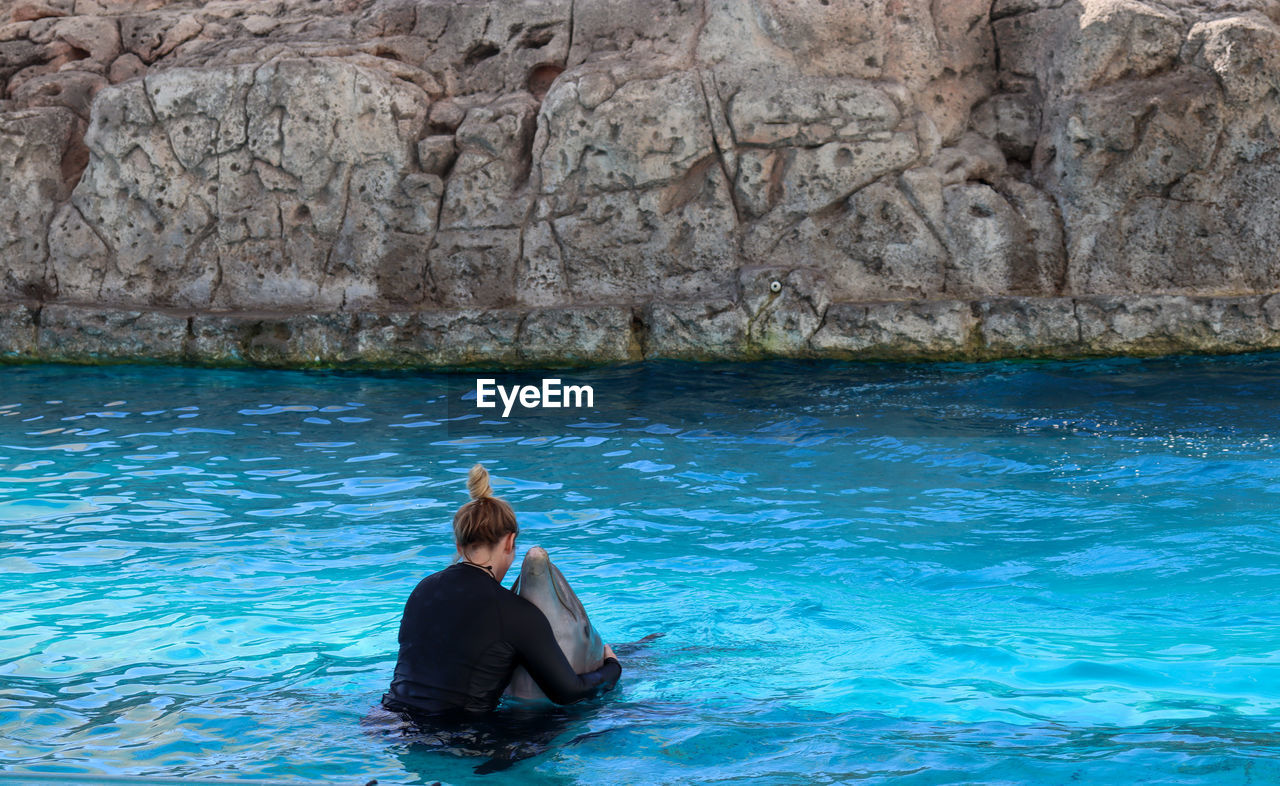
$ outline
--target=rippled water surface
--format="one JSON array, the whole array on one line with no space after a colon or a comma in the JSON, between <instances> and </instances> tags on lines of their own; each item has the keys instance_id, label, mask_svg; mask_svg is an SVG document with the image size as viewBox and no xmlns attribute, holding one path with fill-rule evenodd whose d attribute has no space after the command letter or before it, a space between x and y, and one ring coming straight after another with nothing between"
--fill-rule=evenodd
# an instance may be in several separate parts
<instances>
[{"instance_id":1,"label":"rippled water surface","mask_svg":"<svg viewBox=\"0 0 1280 786\"><path fill-rule=\"evenodd\" d=\"M657 365L557 375L595 388L595 409L497 415L460 398L475 376L19 366L0 369L0 784L18 775L220 777L349 783L484 782L636 783L701 781L950 783L970 781L1260 783L1280 780L1280 400L1280 357L973 365ZM667 635L624 656L624 682L607 699L540 718L524 746L446 749L387 727L361 725L392 675L399 613L412 586L451 558L449 518L465 497L465 468L483 460L522 518L520 549L543 544L571 580L607 640L622 644L659 631Z\"/></svg>"}]
</instances>

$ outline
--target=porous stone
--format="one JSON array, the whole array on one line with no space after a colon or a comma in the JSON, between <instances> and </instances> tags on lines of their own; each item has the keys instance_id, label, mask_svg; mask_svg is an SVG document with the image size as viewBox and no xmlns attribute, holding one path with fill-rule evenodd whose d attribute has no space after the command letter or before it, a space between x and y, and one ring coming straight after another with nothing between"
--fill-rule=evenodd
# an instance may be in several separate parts
<instances>
[{"instance_id":1,"label":"porous stone","mask_svg":"<svg viewBox=\"0 0 1280 786\"><path fill-rule=\"evenodd\" d=\"M950 359L974 355L981 347L977 334L978 319L967 301L935 300L894 303L834 303L828 308L823 325L809 340L813 349L829 357L865 358Z\"/></svg>"},{"instance_id":2,"label":"porous stone","mask_svg":"<svg viewBox=\"0 0 1280 786\"><path fill-rule=\"evenodd\" d=\"M59 200L65 199L64 160L71 142L75 119L71 112L58 108L43 108L0 113L0 261L0 300L9 299L44 298L56 292L56 283L47 275L47 229Z\"/></svg>"},{"instance_id":3,"label":"porous stone","mask_svg":"<svg viewBox=\"0 0 1280 786\"><path fill-rule=\"evenodd\" d=\"M515 294L517 303L524 306L544 306L569 301L563 256L563 248L551 221L539 221L526 228L520 239L522 253L517 263L515 275Z\"/></svg>"},{"instance_id":4,"label":"porous stone","mask_svg":"<svg viewBox=\"0 0 1280 786\"><path fill-rule=\"evenodd\" d=\"M995 95L975 107L971 120L974 129L982 136L995 141L1006 159L1030 163L1039 135L1040 125L1039 108L1028 94L1001 93Z\"/></svg>"},{"instance_id":5,"label":"porous stone","mask_svg":"<svg viewBox=\"0 0 1280 786\"><path fill-rule=\"evenodd\" d=\"M883 133L856 143L834 142L810 148L802 147L781 151L751 149L739 152L739 175L735 185L735 195L749 216L762 216L776 209L785 218L812 215L831 208L888 173L905 170L918 159L917 137L913 132Z\"/></svg>"},{"instance_id":6,"label":"porous stone","mask_svg":"<svg viewBox=\"0 0 1280 786\"><path fill-rule=\"evenodd\" d=\"M18 2L14 4L10 13L11 20L15 22L28 22L34 20L52 17L60 17L67 16L73 10L73 3L65 2Z\"/></svg>"},{"instance_id":7,"label":"porous stone","mask_svg":"<svg viewBox=\"0 0 1280 786\"><path fill-rule=\"evenodd\" d=\"M702 360L735 359L744 357L750 318L740 303L733 299L722 298L693 302L653 302L645 308L643 320L647 333L642 339L645 356L651 358Z\"/></svg>"},{"instance_id":8,"label":"porous stone","mask_svg":"<svg viewBox=\"0 0 1280 786\"><path fill-rule=\"evenodd\" d=\"M20 83L12 92L12 97L18 104L26 107L59 106L67 108L85 122L89 119L92 100L98 91L108 84L107 79L98 74L84 71L69 70L55 73L34 76Z\"/></svg>"},{"instance_id":9,"label":"porous stone","mask_svg":"<svg viewBox=\"0 0 1280 786\"><path fill-rule=\"evenodd\" d=\"M424 172L442 176L451 168L457 157L457 144L453 135L433 135L420 140L417 144L417 148L420 167Z\"/></svg>"},{"instance_id":10,"label":"porous stone","mask_svg":"<svg viewBox=\"0 0 1280 786\"><path fill-rule=\"evenodd\" d=\"M429 253L430 301L441 306L464 307L494 307L511 305L513 287L520 248L520 230L516 228L440 231Z\"/></svg>"},{"instance_id":11,"label":"porous stone","mask_svg":"<svg viewBox=\"0 0 1280 786\"><path fill-rule=\"evenodd\" d=\"M363 363L415 367L499 367L520 365L522 361L517 339L523 314L511 309L429 309L424 311L378 314L361 312L355 338L357 350Z\"/></svg>"},{"instance_id":12,"label":"porous stone","mask_svg":"<svg viewBox=\"0 0 1280 786\"><path fill-rule=\"evenodd\" d=\"M1001 298L982 301L978 303L982 345L986 353L997 356L1033 356L1041 354L1067 353L1083 349L1080 324L1077 318L1075 300L1068 298Z\"/></svg>"},{"instance_id":13,"label":"porous stone","mask_svg":"<svg viewBox=\"0 0 1280 786\"><path fill-rule=\"evenodd\" d=\"M341 365L351 363L357 358L355 334L356 316L352 314L255 315L251 314L200 314L192 318L189 350L192 356L214 364L235 365L247 364L284 367Z\"/></svg>"},{"instance_id":14,"label":"porous stone","mask_svg":"<svg viewBox=\"0 0 1280 786\"><path fill-rule=\"evenodd\" d=\"M1279 347L1269 300L1255 296L1225 298L1152 295L1148 296L1100 297L1081 298L1077 304L1082 340L1096 354L1160 354L1177 352L1248 351Z\"/></svg>"},{"instance_id":15,"label":"porous stone","mask_svg":"<svg viewBox=\"0 0 1280 786\"><path fill-rule=\"evenodd\" d=\"M121 52L121 42L118 25L114 19L82 14L57 22L53 27L54 37L88 53L88 64L78 64L80 70L91 70L85 66L91 64L93 70L103 73Z\"/></svg>"},{"instance_id":16,"label":"porous stone","mask_svg":"<svg viewBox=\"0 0 1280 786\"><path fill-rule=\"evenodd\" d=\"M35 313L32 307L25 303L0 304L0 357L11 359L24 359L37 357L37 338Z\"/></svg>"},{"instance_id":17,"label":"porous stone","mask_svg":"<svg viewBox=\"0 0 1280 786\"><path fill-rule=\"evenodd\" d=\"M836 209L802 219L797 225L779 236L761 258L797 257L825 273L832 300L844 301L914 299L943 291L948 252L937 233L944 228L940 209L933 223L923 217L913 199L890 177L858 191ZM941 200L941 191L939 186L936 197Z\"/></svg>"},{"instance_id":18,"label":"porous stone","mask_svg":"<svg viewBox=\"0 0 1280 786\"><path fill-rule=\"evenodd\" d=\"M1034 246L1029 243L1027 227L1019 214L995 189L982 183L965 183L947 186L943 190L943 212L946 229L945 239L950 255L945 268L944 292L954 296L966 298L1007 293L1014 289L1013 282L1019 271L1029 269L1035 265Z\"/></svg>"},{"instance_id":19,"label":"porous stone","mask_svg":"<svg viewBox=\"0 0 1280 786\"><path fill-rule=\"evenodd\" d=\"M135 53L127 52L117 57L111 65L107 75L110 82L114 84L145 75L146 71L146 65Z\"/></svg>"},{"instance_id":20,"label":"porous stone","mask_svg":"<svg viewBox=\"0 0 1280 786\"><path fill-rule=\"evenodd\" d=\"M533 192L527 187L531 166L537 104L531 95L517 95L495 104L470 110L457 130L454 139L458 153L452 165L441 211L441 228L450 229L517 228L523 224L531 208Z\"/></svg>"},{"instance_id":21,"label":"porous stone","mask_svg":"<svg viewBox=\"0 0 1280 786\"><path fill-rule=\"evenodd\" d=\"M522 362L533 365L556 365L566 363L614 363L642 359L638 342L632 334L633 315L631 308L615 306L583 306L569 308L537 309L530 311L521 323L519 348Z\"/></svg>"},{"instance_id":22,"label":"porous stone","mask_svg":"<svg viewBox=\"0 0 1280 786\"><path fill-rule=\"evenodd\" d=\"M40 309L37 347L41 357L47 360L87 362L92 361L143 359L176 362L184 359L184 347L188 332L188 316L147 310L103 308L97 305L77 305L47 304Z\"/></svg>"},{"instance_id":23,"label":"porous stone","mask_svg":"<svg viewBox=\"0 0 1280 786\"><path fill-rule=\"evenodd\" d=\"M98 296L138 304L234 309L340 308L375 302L423 299L426 253L434 230L442 185L416 173L410 148L418 126L426 114L426 99L417 87L339 60L281 60L254 67L167 70L102 90L85 140L94 155L71 200L87 224L101 237L115 260L95 293L67 290L68 297ZM417 265L416 283L406 280L404 267Z\"/></svg>"},{"instance_id":24,"label":"porous stone","mask_svg":"<svg viewBox=\"0 0 1280 786\"><path fill-rule=\"evenodd\" d=\"M1177 61L1187 28L1179 14L1155 4L1126 0L1081 0L1076 2L1034 5L1019 13L1012 9L993 13L993 31L1000 53L1000 68L1016 75L1033 78L1050 97L1078 93L1116 82L1149 76L1169 69ZM1189 7L1193 3L1175 3Z\"/></svg>"},{"instance_id":25,"label":"porous stone","mask_svg":"<svg viewBox=\"0 0 1280 786\"><path fill-rule=\"evenodd\" d=\"M37 356L66 335L71 358L91 359L113 330L134 350L175 357L156 319L194 315L179 356L227 363L451 365L610 362L647 357L973 357L1268 348L1275 336L1280 255L1280 13L1271 2L1187 0L870 0L833 4L764 0L478 2L379 0L171 3L164 0L44 0L10 4L0 35L0 302L78 308L76 319L58 311Z\"/></svg>"},{"instance_id":26,"label":"porous stone","mask_svg":"<svg viewBox=\"0 0 1280 786\"><path fill-rule=\"evenodd\" d=\"M896 129L901 121L901 112L890 96L867 81L850 78L797 76L784 73L758 74L734 90L731 81L725 86L733 92L727 103L728 121L735 143L740 146L778 147L814 146L835 142L853 142Z\"/></svg>"},{"instance_id":27,"label":"porous stone","mask_svg":"<svg viewBox=\"0 0 1280 786\"><path fill-rule=\"evenodd\" d=\"M588 111L577 98L578 84L567 79L557 84L542 105L538 135L533 148L540 191L533 218L549 220L555 247L541 244L539 268L562 269L566 290L617 302L637 302L649 297L684 298L712 293L732 281L737 260L734 237L735 211L725 173L719 163L707 118L707 104L697 77L684 71L658 79L636 78L620 86L609 98Z\"/></svg>"},{"instance_id":28,"label":"porous stone","mask_svg":"<svg viewBox=\"0 0 1280 786\"><path fill-rule=\"evenodd\" d=\"M647 189L671 184L714 152L707 116L706 99L694 74L679 71L657 79L633 79L620 86L608 99L587 110L578 98L578 83L563 79L546 98L541 110L541 129L546 131L536 145L543 194L555 194L573 189L587 194Z\"/></svg>"},{"instance_id":29,"label":"porous stone","mask_svg":"<svg viewBox=\"0 0 1280 786\"><path fill-rule=\"evenodd\" d=\"M762 267L742 269L738 286L742 301L750 317L747 338L751 349L766 355L800 356L810 351L809 339L821 326L829 305L829 288L825 275L818 269L801 267L797 268Z\"/></svg>"}]
</instances>

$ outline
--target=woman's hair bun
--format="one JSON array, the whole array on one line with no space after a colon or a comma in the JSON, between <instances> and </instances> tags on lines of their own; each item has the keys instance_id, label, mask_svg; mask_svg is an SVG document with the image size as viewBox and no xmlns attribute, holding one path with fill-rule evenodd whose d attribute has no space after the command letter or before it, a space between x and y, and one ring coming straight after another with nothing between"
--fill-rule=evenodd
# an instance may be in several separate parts
<instances>
[{"instance_id":1,"label":"woman's hair bun","mask_svg":"<svg viewBox=\"0 0 1280 786\"><path fill-rule=\"evenodd\" d=\"M489 474L485 467L481 464L477 463L470 470L467 484L471 499L475 500L484 498L493 497L493 493L489 478Z\"/></svg>"},{"instance_id":2,"label":"woman's hair bun","mask_svg":"<svg viewBox=\"0 0 1280 786\"><path fill-rule=\"evenodd\" d=\"M519 528L514 512L507 502L494 496L488 472L485 467L477 463L470 470L467 484L471 500L461 506L455 515L453 523L455 543L461 554L465 549L476 544L495 544L508 534L518 534Z\"/></svg>"}]
</instances>

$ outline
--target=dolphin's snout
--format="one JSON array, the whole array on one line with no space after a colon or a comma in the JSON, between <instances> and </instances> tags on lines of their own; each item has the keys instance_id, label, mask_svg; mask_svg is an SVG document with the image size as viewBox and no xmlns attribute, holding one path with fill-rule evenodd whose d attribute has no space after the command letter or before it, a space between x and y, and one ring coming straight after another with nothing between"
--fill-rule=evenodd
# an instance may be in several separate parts
<instances>
[{"instance_id":1,"label":"dolphin's snout","mask_svg":"<svg viewBox=\"0 0 1280 786\"><path fill-rule=\"evenodd\" d=\"M546 550L539 546L533 546L527 553L524 559L521 570L521 575L541 576L549 573L550 560Z\"/></svg>"}]
</instances>

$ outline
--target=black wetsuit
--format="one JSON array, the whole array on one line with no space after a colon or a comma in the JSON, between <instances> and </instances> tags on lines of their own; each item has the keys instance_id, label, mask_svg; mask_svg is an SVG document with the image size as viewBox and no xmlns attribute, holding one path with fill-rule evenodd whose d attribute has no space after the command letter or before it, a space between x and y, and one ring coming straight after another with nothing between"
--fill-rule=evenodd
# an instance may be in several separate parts
<instances>
[{"instance_id":1,"label":"black wetsuit","mask_svg":"<svg viewBox=\"0 0 1280 786\"><path fill-rule=\"evenodd\" d=\"M399 631L399 656L390 690L383 696L383 705L394 711L434 714L453 711L486 712L495 708L517 665L523 665L552 702L567 704L611 689L621 676L619 661L607 658L598 670L576 675L559 646L544 614L532 603L501 586L484 568L464 563L456 563L419 581L406 603Z\"/></svg>"}]
</instances>

